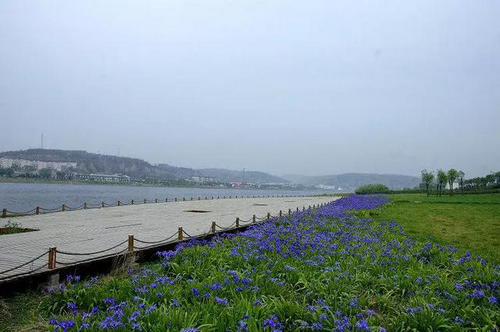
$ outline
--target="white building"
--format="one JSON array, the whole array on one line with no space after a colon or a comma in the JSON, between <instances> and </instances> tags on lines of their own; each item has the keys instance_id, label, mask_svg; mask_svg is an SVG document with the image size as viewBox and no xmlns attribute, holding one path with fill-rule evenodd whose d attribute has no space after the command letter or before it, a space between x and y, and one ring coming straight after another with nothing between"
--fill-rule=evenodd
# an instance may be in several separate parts
<instances>
[{"instance_id":1,"label":"white building","mask_svg":"<svg viewBox=\"0 0 500 332\"><path fill-rule=\"evenodd\" d=\"M5 158L1 157L0 160L0 168L9 168L13 166L17 166L21 168L29 166L37 169L38 170L44 169L46 168L54 170L59 171L65 170L71 168L76 168L77 164L76 162L53 162L35 161L20 159Z\"/></svg>"},{"instance_id":2,"label":"white building","mask_svg":"<svg viewBox=\"0 0 500 332\"><path fill-rule=\"evenodd\" d=\"M192 179L194 182L205 183L212 182L216 182L216 178L215 177L205 176L193 176Z\"/></svg>"}]
</instances>

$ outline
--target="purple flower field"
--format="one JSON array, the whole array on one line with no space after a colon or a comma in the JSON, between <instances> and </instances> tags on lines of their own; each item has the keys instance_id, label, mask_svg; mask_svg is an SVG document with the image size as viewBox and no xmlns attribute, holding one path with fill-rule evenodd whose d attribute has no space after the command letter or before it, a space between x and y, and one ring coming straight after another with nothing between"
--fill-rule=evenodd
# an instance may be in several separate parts
<instances>
[{"instance_id":1,"label":"purple flower field","mask_svg":"<svg viewBox=\"0 0 500 332\"><path fill-rule=\"evenodd\" d=\"M500 268L470 253L460 254L454 247L444 247L436 243L421 243L407 236L395 220L378 223L369 219L361 219L351 214L350 210L377 209L389 200L382 196L360 196L352 195L313 211L297 213L252 226L242 233L218 236L210 241L192 241L178 245L175 251L159 252L160 262L146 264L124 276L106 277L80 281L76 275L51 292L42 307L53 315L48 327L57 331L244 331L356 331L447 330L451 331L474 330L497 331L500 324Z\"/></svg>"}]
</instances>

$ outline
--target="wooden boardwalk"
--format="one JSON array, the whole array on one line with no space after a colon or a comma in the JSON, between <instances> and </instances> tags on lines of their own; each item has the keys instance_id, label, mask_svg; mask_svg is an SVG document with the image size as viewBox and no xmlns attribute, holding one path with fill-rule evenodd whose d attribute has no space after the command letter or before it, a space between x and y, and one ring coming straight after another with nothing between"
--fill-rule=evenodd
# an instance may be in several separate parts
<instances>
[{"instance_id":1,"label":"wooden boardwalk","mask_svg":"<svg viewBox=\"0 0 500 332\"><path fill-rule=\"evenodd\" d=\"M213 221L223 227L228 227L238 218L249 221L253 215L264 217L269 213L275 216L281 211L287 214L289 209L294 210L333 201L336 197L267 197L263 198L243 198L185 201L122 206L19 217L11 219L23 227L40 229L38 231L5 235L0 236L0 281L6 277L15 278L19 273L42 272L48 270L48 249L56 246L58 251L72 253L88 253L103 250L118 245L115 249L92 255L73 255L57 254L58 266L75 263L92 258L96 258L111 254L116 254L127 249L128 234L133 234L136 240L152 242L165 239L177 233L179 226L188 234L194 236L209 232ZM5 273L1 272L23 264L45 253L41 258L21 268ZM136 242L137 247L150 245ZM8 218L1 221L7 222Z\"/></svg>"}]
</instances>

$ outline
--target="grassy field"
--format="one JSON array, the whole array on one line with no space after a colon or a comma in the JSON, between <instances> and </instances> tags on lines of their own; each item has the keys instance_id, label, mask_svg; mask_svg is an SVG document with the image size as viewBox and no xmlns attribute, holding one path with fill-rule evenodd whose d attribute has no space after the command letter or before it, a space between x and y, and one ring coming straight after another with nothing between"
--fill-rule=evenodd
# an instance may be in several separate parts
<instances>
[{"instance_id":1,"label":"grassy field","mask_svg":"<svg viewBox=\"0 0 500 332\"><path fill-rule=\"evenodd\" d=\"M392 202L375 211L370 211L369 215L377 220L393 220L402 225L408 234L422 240L432 239L443 244L451 244L463 251L471 251L500 264L500 194L459 195L438 197L421 194L396 194L388 196Z\"/></svg>"}]
</instances>

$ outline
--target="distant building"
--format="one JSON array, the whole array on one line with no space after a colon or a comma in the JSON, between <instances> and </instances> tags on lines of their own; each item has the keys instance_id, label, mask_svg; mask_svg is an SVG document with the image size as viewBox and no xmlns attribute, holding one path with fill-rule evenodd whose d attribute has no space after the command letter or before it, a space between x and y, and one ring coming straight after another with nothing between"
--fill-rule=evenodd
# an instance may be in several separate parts
<instances>
[{"instance_id":1,"label":"distant building","mask_svg":"<svg viewBox=\"0 0 500 332\"><path fill-rule=\"evenodd\" d=\"M72 168L76 168L77 164L76 162L53 162L35 161L20 159L5 158L1 157L0 160L0 168L9 168L15 166L22 168L27 167L33 167L38 170L45 169L49 169L59 171L63 171Z\"/></svg>"},{"instance_id":2,"label":"distant building","mask_svg":"<svg viewBox=\"0 0 500 332\"><path fill-rule=\"evenodd\" d=\"M108 182L117 183L130 182L130 177L126 175L118 174L95 174L91 173L93 174L76 174L74 177L75 180L85 181L98 182Z\"/></svg>"},{"instance_id":3,"label":"distant building","mask_svg":"<svg viewBox=\"0 0 500 332\"><path fill-rule=\"evenodd\" d=\"M193 176L192 179L192 181L200 183L205 183L216 182L216 178L215 177L205 176Z\"/></svg>"},{"instance_id":4,"label":"distant building","mask_svg":"<svg viewBox=\"0 0 500 332\"><path fill-rule=\"evenodd\" d=\"M336 187L332 185L328 185L321 184L314 186L318 189L334 190L336 189Z\"/></svg>"}]
</instances>

